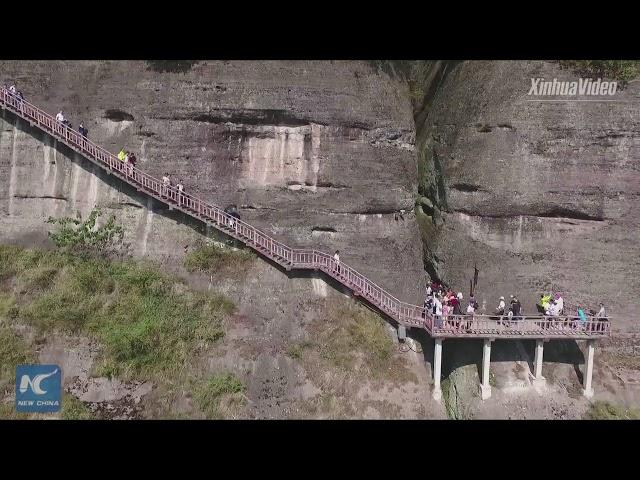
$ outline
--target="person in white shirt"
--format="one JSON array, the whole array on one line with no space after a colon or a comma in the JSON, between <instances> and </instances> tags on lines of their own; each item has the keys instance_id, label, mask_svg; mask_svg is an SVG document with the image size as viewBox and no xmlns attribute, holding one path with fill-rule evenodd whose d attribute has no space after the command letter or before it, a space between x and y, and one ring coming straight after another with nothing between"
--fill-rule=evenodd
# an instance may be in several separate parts
<instances>
[{"instance_id":1,"label":"person in white shirt","mask_svg":"<svg viewBox=\"0 0 640 480\"><path fill-rule=\"evenodd\" d=\"M557 301L554 301L549 307L547 310L546 315L551 316L559 316L560 314L560 309Z\"/></svg>"},{"instance_id":2,"label":"person in white shirt","mask_svg":"<svg viewBox=\"0 0 640 480\"><path fill-rule=\"evenodd\" d=\"M499 300L499 304L496 310L496 313L499 315L504 315L504 313L506 306L505 301L503 296L501 296Z\"/></svg>"},{"instance_id":3,"label":"person in white shirt","mask_svg":"<svg viewBox=\"0 0 640 480\"><path fill-rule=\"evenodd\" d=\"M474 315L475 311L475 308L473 304L471 303L469 303L466 311L467 315Z\"/></svg>"},{"instance_id":4,"label":"person in white shirt","mask_svg":"<svg viewBox=\"0 0 640 480\"><path fill-rule=\"evenodd\" d=\"M440 328L443 326L442 311L442 304L441 299L439 295L434 295L433 304L433 313L435 316L436 327Z\"/></svg>"},{"instance_id":5,"label":"person in white shirt","mask_svg":"<svg viewBox=\"0 0 640 480\"><path fill-rule=\"evenodd\" d=\"M603 303L600 303L600 309L598 313L597 314L597 318L600 319L605 319L607 316L604 305Z\"/></svg>"},{"instance_id":6,"label":"person in white shirt","mask_svg":"<svg viewBox=\"0 0 640 480\"><path fill-rule=\"evenodd\" d=\"M62 111L61 111L56 115L55 119L59 122L63 123L65 119Z\"/></svg>"},{"instance_id":7,"label":"person in white shirt","mask_svg":"<svg viewBox=\"0 0 640 480\"><path fill-rule=\"evenodd\" d=\"M558 315L562 313L564 304L563 303L563 299L559 294L556 299L556 303L557 307Z\"/></svg>"},{"instance_id":8,"label":"person in white shirt","mask_svg":"<svg viewBox=\"0 0 640 480\"><path fill-rule=\"evenodd\" d=\"M178 203L181 204L182 202L182 195L184 188L184 187L181 180L180 180L177 185L178 195Z\"/></svg>"},{"instance_id":9,"label":"person in white shirt","mask_svg":"<svg viewBox=\"0 0 640 480\"><path fill-rule=\"evenodd\" d=\"M15 84L12 84L9 88L10 93L15 95L16 93L16 88Z\"/></svg>"},{"instance_id":10,"label":"person in white shirt","mask_svg":"<svg viewBox=\"0 0 640 480\"><path fill-rule=\"evenodd\" d=\"M600 309L597 314L597 319L598 323L591 328L593 328L599 331L604 331L605 325L605 324L600 322L606 322L607 320L607 314L603 303L600 303Z\"/></svg>"},{"instance_id":11,"label":"person in white shirt","mask_svg":"<svg viewBox=\"0 0 640 480\"><path fill-rule=\"evenodd\" d=\"M336 265L337 273L340 274L340 263L339 250L336 250L333 257L336 263Z\"/></svg>"},{"instance_id":12,"label":"person in white shirt","mask_svg":"<svg viewBox=\"0 0 640 480\"><path fill-rule=\"evenodd\" d=\"M443 306L440 298L439 297L435 297L434 303L435 309L435 315L440 316L442 315L443 311Z\"/></svg>"},{"instance_id":13,"label":"person in white shirt","mask_svg":"<svg viewBox=\"0 0 640 480\"><path fill-rule=\"evenodd\" d=\"M170 186L171 183L170 180L168 173L164 173L166 174L162 177L163 187L163 191L162 195L165 196L169 195L168 194L168 190Z\"/></svg>"}]
</instances>

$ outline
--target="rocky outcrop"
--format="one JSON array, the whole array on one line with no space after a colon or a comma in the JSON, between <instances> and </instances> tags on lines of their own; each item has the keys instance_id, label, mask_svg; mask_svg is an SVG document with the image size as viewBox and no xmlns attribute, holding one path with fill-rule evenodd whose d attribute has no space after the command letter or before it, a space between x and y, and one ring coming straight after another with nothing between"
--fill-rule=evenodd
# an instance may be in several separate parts
<instances>
[{"instance_id":1,"label":"rocky outcrop","mask_svg":"<svg viewBox=\"0 0 640 480\"><path fill-rule=\"evenodd\" d=\"M535 311L535 303L542 291L560 291L574 303L583 303L592 307L604 299L618 332L637 328L633 319L640 306L634 293L640 289L640 242L636 239L640 220L640 160L638 154L640 118L639 85L633 82L615 95L614 102L536 102L527 97L532 77L575 81L576 73L560 69L556 62L464 62L452 65L433 97L423 123L418 126L418 138L425 140L420 147L425 169L435 173L420 186L430 202L442 211L442 221L426 216L427 239L434 271L450 283L466 288L476 263L480 272L478 289L481 301L491 308L499 295L519 294L526 311Z\"/></svg>"},{"instance_id":2,"label":"rocky outcrop","mask_svg":"<svg viewBox=\"0 0 640 480\"><path fill-rule=\"evenodd\" d=\"M341 251L342 259L404 300L419 302L423 278L418 227L412 213L396 220L397 211L412 210L417 192L415 140L411 107L403 84L361 62L199 62L183 73L157 73L144 62L10 62L0 62L4 78L17 83L29 101L52 113L61 109L75 126L82 120L92 140L115 153L123 146L137 153L139 167L158 178L166 172L175 180L181 179L189 192L222 207L230 203L238 205L242 218L291 246ZM165 209L103 173L37 130L6 112L0 122L0 207L2 227L0 241L46 239L45 217L87 213L95 204L115 213L124 224L136 254L179 257L203 232L202 226Z\"/></svg>"}]
</instances>

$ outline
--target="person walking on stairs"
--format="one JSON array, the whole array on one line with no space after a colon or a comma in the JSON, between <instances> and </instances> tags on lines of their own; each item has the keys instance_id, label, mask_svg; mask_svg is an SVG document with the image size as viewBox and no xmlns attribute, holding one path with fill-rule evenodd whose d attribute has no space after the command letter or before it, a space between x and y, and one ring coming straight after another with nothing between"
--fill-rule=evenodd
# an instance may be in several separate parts
<instances>
[{"instance_id":1,"label":"person walking on stairs","mask_svg":"<svg viewBox=\"0 0 640 480\"><path fill-rule=\"evenodd\" d=\"M178 205L181 205L182 203L184 186L183 185L182 180L181 180L176 184L178 195Z\"/></svg>"},{"instance_id":2,"label":"person walking on stairs","mask_svg":"<svg viewBox=\"0 0 640 480\"><path fill-rule=\"evenodd\" d=\"M133 175L133 171L135 167L137 160L136 156L133 152L129 152L128 159L127 157L128 169L128 175L131 176Z\"/></svg>"},{"instance_id":3,"label":"person walking on stairs","mask_svg":"<svg viewBox=\"0 0 640 480\"><path fill-rule=\"evenodd\" d=\"M339 276L341 273L340 263L339 250L336 250L334 254L333 258L335 262L335 268Z\"/></svg>"},{"instance_id":4,"label":"person walking on stairs","mask_svg":"<svg viewBox=\"0 0 640 480\"><path fill-rule=\"evenodd\" d=\"M163 186L162 191L162 196L167 197L169 188L171 186L171 182L168 173L164 173L166 174L162 177Z\"/></svg>"}]
</instances>

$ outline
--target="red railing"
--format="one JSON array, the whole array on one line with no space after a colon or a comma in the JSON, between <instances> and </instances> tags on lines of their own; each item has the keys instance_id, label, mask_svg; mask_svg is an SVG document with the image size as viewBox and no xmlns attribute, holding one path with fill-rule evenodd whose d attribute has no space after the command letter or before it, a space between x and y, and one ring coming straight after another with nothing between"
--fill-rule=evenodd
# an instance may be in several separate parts
<instances>
[{"instance_id":1,"label":"red railing","mask_svg":"<svg viewBox=\"0 0 640 480\"><path fill-rule=\"evenodd\" d=\"M166 186L159 180L119 160L116 156L94 144L34 105L19 99L4 88L0 88L0 104L84 156L101 167L129 184L173 208L178 209L215 227L264 255L287 269L316 269L324 272L344 285L401 324L426 329L431 336L448 337L488 337L583 338L587 337L594 338L610 335L610 322L591 319L585 323L577 317L563 317L557 320L546 317L527 317L517 321L506 322L487 315L448 317L433 316L422 307L402 302L366 277L344 263L336 261L331 255L317 250L293 249L243 221L228 214L218 207L207 203L187 193L179 192L175 186Z\"/></svg>"}]
</instances>

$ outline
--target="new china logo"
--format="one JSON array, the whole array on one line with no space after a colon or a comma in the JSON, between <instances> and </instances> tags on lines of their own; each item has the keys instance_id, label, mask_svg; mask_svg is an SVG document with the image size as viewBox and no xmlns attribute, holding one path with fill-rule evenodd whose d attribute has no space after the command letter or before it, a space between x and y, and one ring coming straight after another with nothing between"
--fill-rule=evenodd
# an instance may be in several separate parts
<instances>
[{"instance_id":1,"label":"new china logo","mask_svg":"<svg viewBox=\"0 0 640 480\"><path fill-rule=\"evenodd\" d=\"M61 407L61 384L62 378L60 366L55 365L18 365L16 368L16 411L21 412L37 412L41 413L52 412L58 412Z\"/></svg>"}]
</instances>

